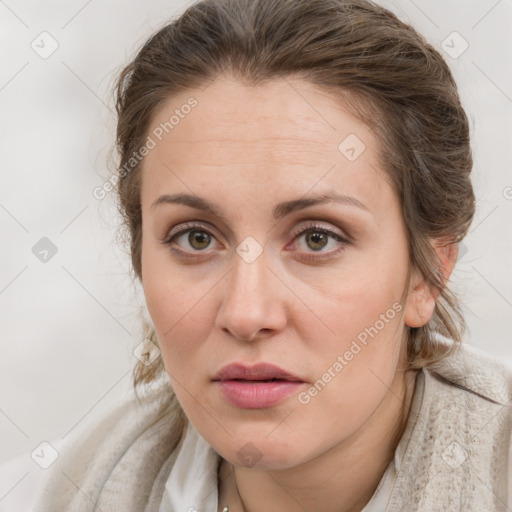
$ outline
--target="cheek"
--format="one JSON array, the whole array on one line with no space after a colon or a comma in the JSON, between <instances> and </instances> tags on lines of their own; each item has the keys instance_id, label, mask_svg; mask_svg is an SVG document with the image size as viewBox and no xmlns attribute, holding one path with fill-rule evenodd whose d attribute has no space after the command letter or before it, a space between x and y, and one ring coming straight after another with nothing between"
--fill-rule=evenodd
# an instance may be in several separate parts
<instances>
[{"instance_id":1,"label":"cheek","mask_svg":"<svg viewBox=\"0 0 512 512\"><path fill-rule=\"evenodd\" d=\"M171 332L175 323L185 314L186 310L190 308L186 291L190 289L186 284L182 273L177 270L175 265L170 265L170 257L166 249L161 247L153 247L150 239L147 244L144 239L142 254L142 283L147 306L161 342L165 340L167 334Z\"/></svg>"},{"instance_id":2,"label":"cheek","mask_svg":"<svg viewBox=\"0 0 512 512\"><path fill-rule=\"evenodd\" d=\"M178 376L183 371L185 376L184 368L198 360L205 348L203 342L207 337L212 328L211 295L207 293L211 288L211 283L203 281L195 282L190 282L183 271L177 271L170 266L164 267L151 264L151 258L147 258L143 265L143 288L148 310L154 325L162 354L164 364L169 373Z\"/></svg>"},{"instance_id":3,"label":"cheek","mask_svg":"<svg viewBox=\"0 0 512 512\"><path fill-rule=\"evenodd\" d=\"M311 290L304 290L303 294L309 298L309 302L316 314L316 319L312 323L310 317L304 319L301 324L312 336L322 323L329 328L329 337L331 348L337 351L349 350L352 340L358 340L362 344L373 341L372 350L384 350L400 331L403 307L400 303L402 291L402 281L396 278L399 273L387 272L379 272L371 273L365 270L352 268L345 276L334 276L324 281L329 284L329 289L317 290L312 295ZM320 340L317 333L316 337L325 348L325 339ZM390 276L384 280L385 275Z\"/></svg>"},{"instance_id":4,"label":"cheek","mask_svg":"<svg viewBox=\"0 0 512 512\"><path fill-rule=\"evenodd\" d=\"M397 366L401 357L403 329L403 306L399 301L401 294L400 283L388 282L381 282L379 286L371 285L360 280L361 286L349 286L346 281L342 292L333 297L323 297L316 304L322 320L329 326L331 333L327 336L318 336L318 322L313 324L305 318L303 323L302 337L314 341L313 352L308 360L316 362L311 366L315 369L314 384L303 397L303 403L308 403L307 408L322 403L318 410L318 415L333 407L340 412L339 421L346 422L347 415L363 417L377 405L386 393L394 378Z\"/></svg>"},{"instance_id":5,"label":"cheek","mask_svg":"<svg viewBox=\"0 0 512 512\"><path fill-rule=\"evenodd\" d=\"M351 435L367 421L385 398L393 384L400 355L401 342L397 334L400 323L397 315L379 330L374 328L373 323L364 327L352 336L340 336L337 341L322 346L319 339L316 354L320 353L322 357L314 356L308 360L316 359L314 366L316 371L310 385L297 397L299 403L294 409L296 415L295 420L316 430L321 423L334 436L345 438ZM346 321L347 330L353 328L350 319ZM330 437L325 435L325 443L329 443Z\"/></svg>"}]
</instances>

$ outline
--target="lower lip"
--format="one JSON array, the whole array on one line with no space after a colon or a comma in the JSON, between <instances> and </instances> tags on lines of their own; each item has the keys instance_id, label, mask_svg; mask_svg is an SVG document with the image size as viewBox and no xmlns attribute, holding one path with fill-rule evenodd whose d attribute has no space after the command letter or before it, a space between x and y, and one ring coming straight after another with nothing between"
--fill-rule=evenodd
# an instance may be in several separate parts
<instances>
[{"instance_id":1,"label":"lower lip","mask_svg":"<svg viewBox=\"0 0 512 512\"><path fill-rule=\"evenodd\" d=\"M224 380L226 381L216 381L220 387L226 398L230 403L238 407L248 409L256 409L270 407L276 405L293 393L303 384L303 382L281 381L264 382L250 381Z\"/></svg>"}]
</instances>

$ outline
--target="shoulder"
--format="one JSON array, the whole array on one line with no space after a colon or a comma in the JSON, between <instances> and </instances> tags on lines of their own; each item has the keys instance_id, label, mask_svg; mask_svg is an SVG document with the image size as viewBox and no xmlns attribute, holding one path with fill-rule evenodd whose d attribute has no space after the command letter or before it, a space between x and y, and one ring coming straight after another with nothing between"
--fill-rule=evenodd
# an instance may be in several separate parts
<instances>
[{"instance_id":1,"label":"shoulder","mask_svg":"<svg viewBox=\"0 0 512 512\"><path fill-rule=\"evenodd\" d=\"M469 345L455 346L451 355L423 370L425 378L420 412L404 458L408 474L402 477L403 492L416 486L418 490L414 495L410 510L502 510L502 504L506 503L511 490L511 481L512 383L512 369L508 363Z\"/></svg>"},{"instance_id":2,"label":"shoulder","mask_svg":"<svg viewBox=\"0 0 512 512\"><path fill-rule=\"evenodd\" d=\"M149 392L136 396L132 394L121 399L109 410L96 413L81 424L65 441L57 459L42 484L36 499L35 512L45 512L53 510L68 510L69 504L80 505L80 510L87 511L91 508L91 503L103 503L108 510L111 503L105 499L119 500L120 493L124 494L122 500L136 507L148 498L147 492L156 478L158 472L172 453L181 438L184 426L181 421L180 411L174 394L169 392L169 386L163 382Z\"/></svg>"},{"instance_id":3,"label":"shoulder","mask_svg":"<svg viewBox=\"0 0 512 512\"><path fill-rule=\"evenodd\" d=\"M397 512L406 509L411 512L434 510L477 512L484 510L505 510L506 504L510 502L512 467L510 459L512 423L511 405L512 395L512 370L508 363L469 345L457 345L449 356L436 363L424 368L421 384L411 412L414 420L412 432L405 445L396 482L386 512ZM440 341L450 343L446 338Z\"/></svg>"},{"instance_id":4,"label":"shoulder","mask_svg":"<svg viewBox=\"0 0 512 512\"><path fill-rule=\"evenodd\" d=\"M455 346L451 355L425 369L425 388L423 414L431 433L436 435L439 443L444 445L448 452L455 447L462 453L471 455L476 468L493 467L495 477L507 469L512 431L512 369L509 363L470 345Z\"/></svg>"},{"instance_id":5,"label":"shoulder","mask_svg":"<svg viewBox=\"0 0 512 512\"><path fill-rule=\"evenodd\" d=\"M455 346L453 353L442 360L427 367L427 371L445 381L449 386L459 389L504 406L509 405L512 399L512 363L492 355L476 347L466 344Z\"/></svg>"}]
</instances>

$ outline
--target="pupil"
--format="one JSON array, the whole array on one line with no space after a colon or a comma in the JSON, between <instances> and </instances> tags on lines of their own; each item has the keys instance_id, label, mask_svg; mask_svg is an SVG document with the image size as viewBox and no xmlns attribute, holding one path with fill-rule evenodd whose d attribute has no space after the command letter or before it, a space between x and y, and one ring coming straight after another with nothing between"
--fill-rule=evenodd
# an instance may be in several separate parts
<instances>
[{"instance_id":1,"label":"pupil","mask_svg":"<svg viewBox=\"0 0 512 512\"><path fill-rule=\"evenodd\" d=\"M188 238L191 246L197 249L202 249L208 246L210 241L210 236L206 233L198 231L191 231Z\"/></svg>"},{"instance_id":2,"label":"pupil","mask_svg":"<svg viewBox=\"0 0 512 512\"><path fill-rule=\"evenodd\" d=\"M327 237L325 233L317 232L313 232L306 235L307 237L308 242L312 242L311 248L316 250L321 249L326 245L327 241Z\"/></svg>"}]
</instances>

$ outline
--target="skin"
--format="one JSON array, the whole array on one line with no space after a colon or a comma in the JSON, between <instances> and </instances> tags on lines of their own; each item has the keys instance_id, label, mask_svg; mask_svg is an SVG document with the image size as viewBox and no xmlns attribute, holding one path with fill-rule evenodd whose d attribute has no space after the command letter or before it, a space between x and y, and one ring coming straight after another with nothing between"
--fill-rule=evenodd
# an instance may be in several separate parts
<instances>
[{"instance_id":1,"label":"skin","mask_svg":"<svg viewBox=\"0 0 512 512\"><path fill-rule=\"evenodd\" d=\"M425 325L432 315L438 290L431 290L415 271L406 284L409 257L405 226L398 197L390 186L378 161L378 140L368 128L325 93L302 79L277 80L251 88L225 75L203 89L190 90L170 99L154 113L151 129L164 122L193 95L199 104L143 158L141 200L143 224L142 280L147 306L157 332L164 364L179 401L194 427L223 458L219 490L219 510L228 503L231 511L358 511L368 502L388 464L407 421L407 411L414 392L415 372L404 371L406 328ZM240 409L226 401L212 377L226 364L239 361L251 364L262 360L276 364L305 381L299 391L272 408ZM297 393L310 389L363 331L399 302L406 287L408 296L402 308L307 405L299 402ZM277 222L271 212L277 203L333 191L357 198L367 209L329 201L290 213ZM221 216L181 204L151 204L163 194L192 193L216 204ZM365 151L354 161L348 160L337 147L351 133L365 143ZM294 235L310 221L351 241L345 244L332 237L310 239L306 234ZM250 235L264 251L250 264L237 254L236 248ZM436 247L447 279L456 260L457 246ZM179 235L170 245L165 243L172 231L187 230L186 222L198 222L199 241L191 245L187 233ZM253 465L247 465L237 454L250 441L262 457Z\"/></svg>"}]
</instances>

